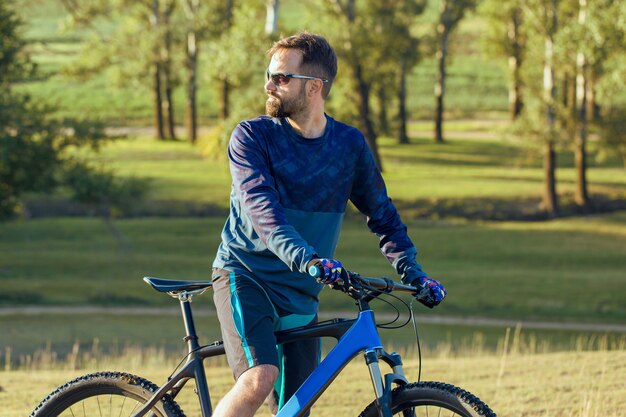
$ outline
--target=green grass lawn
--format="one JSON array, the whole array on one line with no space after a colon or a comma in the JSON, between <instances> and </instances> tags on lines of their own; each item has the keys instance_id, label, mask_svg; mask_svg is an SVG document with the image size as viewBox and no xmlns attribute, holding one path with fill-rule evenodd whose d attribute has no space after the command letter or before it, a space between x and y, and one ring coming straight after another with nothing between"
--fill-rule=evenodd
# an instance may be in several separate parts
<instances>
[{"instance_id":1,"label":"green grass lawn","mask_svg":"<svg viewBox=\"0 0 626 417\"><path fill-rule=\"evenodd\" d=\"M612 322L623 323L626 318L626 283L623 272L626 268L626 214L622 212L598 217L531 224L507 223L462 223L415 221L407 222L411 236L421 250L420 260L430 275L445 282L450 294L444 305L435 311L439 314L475 315L497 317ZM0 296L0 303L5 306L23 304L169 305L168 297L158 297L140 280L144 275L188 279L207 279L224 219L216 218L151 218L113 221L110 226L98 219L55 218L1 224L0 229L0 280L4 289ZM337 256L351 269L370 275L394 275L392 270L377 250L377 241L360 221L350 220L344 225ZM350 304L341 294L327 293L327 307L337 309Z\"/></svg>"},{"instance_id":2,"label":"green grass lawn","mask_svg":"<svg viewBox=\"0 0 626 417\"><path fill-rule=\"evenodd\" d=\"M460 122L452 124L447 142L443 145L434 144L429 138L424 137L423 123L411 124L412 138L410 145L399 145L391 138L380 138L380 151L383 158L384 175L390 195L408 218L451 216L489 219L536 218L539 214L539 203L543 185L542 169L533 147L519 140L505 136L500 123L485 121L481 123ZM227 210L230 191L230 173L224 157L226 149L219 151L222 158L204 159L200 151L184 142L155 141L146 137L118 139L104 146L100 154L82 153L98 165L112 170L121 177L132 177L147 180L149 188L145 201L131 205L128 215L173 215L222 214ZM590 150L588 177L591 196L603 204L608 199L622 201L626 200L626 171L616 159L598 160L592 143ZM575 173L571 152L564 151L559 154L557 174L557 189L566 203L570 202L575 186ZM26 205L34 216L71 213L64 209L63 194L53 198L34 195L26 197ZM571 211L566 204L566 213Z\"/></svg>"},{"instance_id":3,"label":"green grass lawn","mask_svg":"<svg viewBox=\"0 0 626 417\"><path fill-rule=\"evenodd\" d=\"M426 220L418 211L425 207L435 210L453 201L461 206L474 204L487 212L494 201L506 201L513 208L524 198L536 206L541 188L541 168L532 160L528 160L526 146L497 136L492 138L451 138L446 145L436 145L421 137L402 147L385 138L381 144L389 193L401 210L413 239L421 252L420 260L431 276L444 280L451 294L440 314L465 314L498 317L624 322L626 315L624 271L626 267L626 212L542 222L479 222ZM204 213L202 217L114 219L108 222L95 218L49 218L0 224L0 279L5 289L0 294L0 304L58 304L145 305L164 304L168 301L148 292L139 278L148 275L189 279L207 278L227 211L230 178L226 161L203 159L197 149L182 142L160 142L140 138L120 140L107 144L99 155L85 155L122 176L132 176L149 180L151 184L146 200L134 206L134 215L184 216ZM378 252L376 238L368 232L359 215L348 214L337 255L351 268L366 274L393 274ZM626 196L626 171L614 160L591 164L589 173L591 191ZM565 157L558 171L560 193L571 192L574 171ZM30 195L27 204L50 216L49 199ZM333 306L345 305L346 300L335 294L327 295ZM68 204L58 195L59 205Z\"/></svg>"}]
</instances>

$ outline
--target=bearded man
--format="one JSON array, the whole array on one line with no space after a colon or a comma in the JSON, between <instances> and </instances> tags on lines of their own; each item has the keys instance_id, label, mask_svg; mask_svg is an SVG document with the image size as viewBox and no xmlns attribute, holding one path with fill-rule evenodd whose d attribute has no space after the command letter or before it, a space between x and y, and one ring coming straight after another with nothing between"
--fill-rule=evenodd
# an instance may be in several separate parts
<instances>
[{"instance_id":1,"label":"bearded man","mask_svg":"<svg viewBox=\"0 0 626 417\"><path fill-rule=\"evenodd\" d=\"M345 274L342 264L333 258L348 200L367 216L367 225L380 239L380 250L406 283L422 288L420 300L431 308L443 300L446 292L438 281L428 278L416 260L417 252L386 190L385 183L363 136L357 129L337 121L325 114L324 106L337 72L337 60L334 50L322 36L305 32L277 41L267 53L271 58L266 74L267 115L241 122L233 131L228 149L232 182L230 213L222 232L222 240L213 265L214 299L229 364L236 380L235 385L216 407L214 417L247 417L253 415L266 398L274 415L317 366L320 356L320 342L316 338L277 346L274 332L317 322L320 291L324 284L332 284ZM316 280L306 273L313 264L320 268L322 276Z\"/></svg>"}]
</instances>

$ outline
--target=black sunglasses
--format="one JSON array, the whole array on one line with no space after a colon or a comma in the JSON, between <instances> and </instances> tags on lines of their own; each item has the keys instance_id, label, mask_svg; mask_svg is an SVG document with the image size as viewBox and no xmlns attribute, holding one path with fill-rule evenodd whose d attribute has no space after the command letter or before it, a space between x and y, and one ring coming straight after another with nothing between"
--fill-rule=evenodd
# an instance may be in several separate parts
<instances>
[{"instance_id":1,"label":"black sunglasses","mask_svg":"<svg viewBox=\"0 0 626 417\"><path fill-rule=\"evenodd\" d=\"M271 80L275 85L279 86L288 84L291 78L306 79L318 79L325 83L329 82L329 80L318 77L302 75L291 73L285 73L287 74L279 73L270 73L269 68L266 71L266 80Z\"/></svg>"}]
</instances>

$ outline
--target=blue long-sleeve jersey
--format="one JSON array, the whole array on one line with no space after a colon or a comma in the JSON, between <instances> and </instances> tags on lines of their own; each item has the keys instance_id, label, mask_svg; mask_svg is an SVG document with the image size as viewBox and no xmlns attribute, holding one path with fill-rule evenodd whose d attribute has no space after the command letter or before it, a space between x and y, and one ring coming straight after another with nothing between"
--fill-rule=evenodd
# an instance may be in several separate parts
<instances>
[{"instance_id":1,"label":"blue long-sleeve jersey","mask_svg":"<svg viewBox=\"0 0 626 417\"><path fill-rule=\"evenodd\" d=\"M307 274L306 265L314 256L332 258L335 250L348 200L352 201L356 208L367 216L368 228L379 237L381 251L400 275L410 271L412 277L425 275L415 260L416 251L396 210L387 194L384 182L364 137L357 129L336 121L328 116L324 136L314 139L304 138L298 135L286 119L264 116L238 124L232 134L228 149L232 179L229 216L222 232L222 239L213 266L249 276L262 285L275 305L281 310L298 314L316 313L322 286Z\"/></svg>"}]
</instances>

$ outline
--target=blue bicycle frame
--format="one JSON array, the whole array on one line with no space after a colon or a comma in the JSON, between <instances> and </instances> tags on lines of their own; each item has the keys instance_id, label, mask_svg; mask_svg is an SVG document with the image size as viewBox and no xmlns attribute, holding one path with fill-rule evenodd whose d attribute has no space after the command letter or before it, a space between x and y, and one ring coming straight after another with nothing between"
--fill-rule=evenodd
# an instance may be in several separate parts
<instances>
[{"instance_id":1,"label":"blue bicycle frame","mask_svg":"<svg viewBox=\"0 0 626 417\"><path fill-rule=\"evenodd\" d=\"M382 344L375 323L373 311L368 309L360 312L358 317L334 347L278 413L275 417L294 417L302 415L307 411L347 364L351 359L364 350L377 398L382 399L385 395L385 389L378 364L378 358L384 358L387 362L391 361L395 374L390 374L392 382L407 383L401 368L401 363L397 354L387 355L382 349Z\"/></svg>"},{"instance_id":2,"label":"blue bicycle frame","mask_svg":"<svg viewBox=\"0 0 626 417\"><path fill-rule=\"evenodd\" d=\"M338 340L336 344L318 366L279 411L276 417L295 417L304 415L352 358L360 353L364 352L376 396L379 415L383 417L391 417L391 391L393 384L403 385L407 383L402 367L400 356L396 353L389 354L383 350L373 314L365 298L356 301L360 311L356 319L339 319L277 332L277 343L282 344L313 337L332 337ZM205 358L222 355L226 352L221 341L205 346L199 346L191 310L191 299L194 293L202 292L211 286L211 282L195 282L187 285L183 291L168 292L180 301L186 332L185 340L188 346L189 353L185 365L153 394L151 398L135 413L133 417L143 417L164 396L169 393L174 399L189 380L194 379L203 417L210 417L212 413L209 391L203 364ZM182 282L162 280L154 278L143 278L159 291L164 292L182 285ZM383 378L379 366L380 359L392 368L392 372Z\"/></svg>"}]
</instances>

